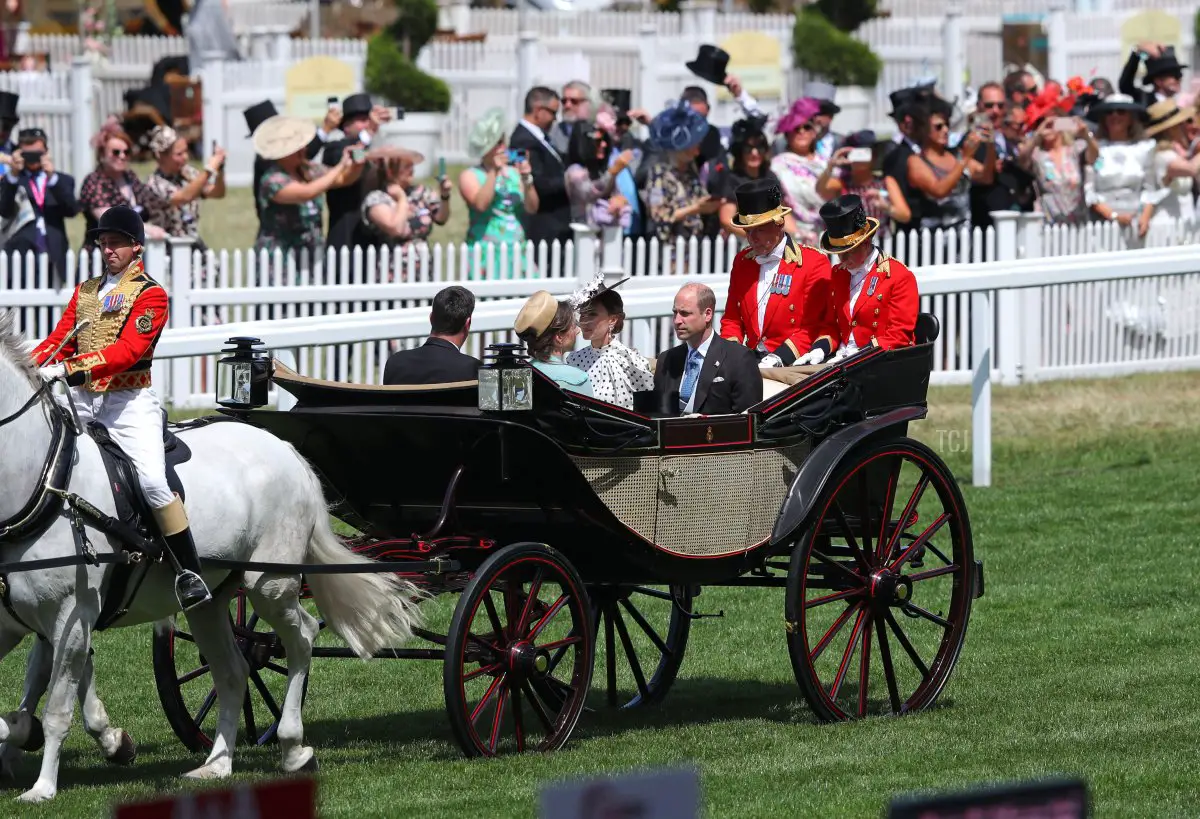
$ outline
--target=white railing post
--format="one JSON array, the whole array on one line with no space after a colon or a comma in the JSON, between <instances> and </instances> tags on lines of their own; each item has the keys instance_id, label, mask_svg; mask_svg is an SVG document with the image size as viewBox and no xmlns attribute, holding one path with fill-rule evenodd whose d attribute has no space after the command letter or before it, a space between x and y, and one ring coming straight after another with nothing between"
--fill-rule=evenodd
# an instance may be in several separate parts
<instances>
[{"instance_id":1,"label":"white railing post","mask_svg":"<svg viewBox=\"0 0 1200 819\"><path fill-rule=\"evenodd\" d=\"M1048 52L1047 61L1049 75L1046 79L1066 84L1069 69L1068 54L1067 0L1050 0L1049 12L1046 18L1047 48Z\"/></svg>"},{"instance_id":2,"label":"white railing post","mask_svg":"<svg viewBox=\"0 0 1200 819\"><path fill-rule=\"evenodd\" d=\"M692 35L701 42L712 43L715 38L715 23L718 4L715 0L684 0L679 3L683 33L687 35Z\"/></svg>"},{"instance_id":3,"label":"white railing post","mask_svg":"<svg viewBox=\"0 0 1200 819\"><path fill-rule=\"evenodd\" d=\"M208 159L211 155L211 145L215 141L223 145L228 143L225 124L224 90L223 85L225 64L222 55L216 52L211 52L205 56L201 72L203 129L204 133L202 143L203 158Z\"/></svg>"},{"instance_id":4,"label":"white railing post","mask_svg":"<svg viewBox=\"0 0 1200 819\"><path fill-rule=\"evenodd\" d=\"M524 30L519 33L518 38L517 66L518 70L517 79L517 93L519 101L524 99L524 95L534 86L534 78L537 74L536 69L539 47L539 37L536 31ZM523 110L518 110L517 117L523 115Z\"/></svg>"},{"instance_id":5,"label":"white railing post","mask_svg":"<svg viewBox=\"0 0 1200 819\"><path fill-rule=\"evenodd\" d=\"M70 91L72 108L71 123L71 150L69 160L71 167L65 169L79 180L90 171L94 163L90 142L95 130L93 121L94 111L93 103L96 96L93 88L92 61L85 56L77 56L72 59L71 68Z\"/></svg>"},{"instance_id":6,"label":"white railing post","mask_svg":"<svg viewBox=\"0 0 1200 819\"><path fill-rule=\"evenodd\" d=\"M1038 379L1043 350L1042 305L1046 287L1027 287L1019 291L1020 309L1022 328L1020 339L1021 348L1019 358L1021 365L1021 382L1030 382ZM1042 215L1037 213L1021 214L1018 243L1020 250L1019 258L1030 259L1043 258L1045 254L1043 239L1045 223Z\"/></svg>"},{"instance_id":7,"label":"white railing post","mask_svg":"<svg viewBox=\"0 0 1200 819\"><path fill-rule=\"evenodd\" d=\"M605 284L609 286L613 285L625 276L625 271L622 261L623 232L619 225L612 225L601 229L601 269L604 275Z\"/></svg>"},{"instance_id":8,"label":"white railing post","mask_svg":"<svg viewBox=\"0 0 1200 819\"><path fill-rule=\"evenodd\" d=\"M992 299L989 290L971 293L972 347L973 372L972 386L972 485L979 487L991 486L991 353L990 342L992 314Z\"/></svg>"},{"instance_id":9,"label":"white railing post","mask_svg":"<svg viewBox=\"0 0 1200 819\"><path fill-rule=\"evenodd\" d=\"M594 277L597 270L597 238L595 232L586 224L572 223L571 228L573 232L573 242L575 250L575 270L577 282L577 289L581 289L588 285Z\"/></svg>"},{"instance_id":10,"label":"white railing post","mask_svg":"<svg viewBox=\"0 0 1200 819\"><path fill-rule=\"evenodd\" d=\"M951 0L946 6L942 29L943 51L943 75L942 79L943 95L946 99L957 100L962 97L965 71L965 60L963 26L963 9L959 0Z\"/></svg>"},{"instance_id":11,"label":"white railing post","mask_svg":"<svg viewBox=\"0 0 1200 819\"><path fill-rule=\"evenodd\" d=\"M194 240L189 237L169 237L167 241L170 251L170 281L168 287L170 298L169 326L173 328L189 328L193 326L191 296ZM178 358L171 361L170 395L172 404L176 407L184 407L194 393L191 382L191 360L184 358Z\"/></svg>"},{"instance_id":12,"label":"white railing post","mask_svg":"<svg viewBox=\"0 0 1200 819\"><path fill-rule=\"evenodd\" d=\"M660 110L663 101L658 99L656 68L658 64L655 53L657 45L657 27L652 24L643 24L638 30L638 70L637 95L634 99L634 106L650 111L652 115Z\"/></svg>"},{"instance_id":13,"label":"white railing post","mask_svg":"<svg viewBox=\"0 0 1200 819\"><path fill-rule=\"evenodd\" d=\"M1024 332L1024 317L1021 312L1021 301L1022 291L1009 289L997 292L997 320L994 332L1001 383L1007 385L1019 384L1021 371L1021 342ZM1015 261L1018 253L1018 227L1022 214L1011 211L991 212L996 234L996 261Z\"/></svg>"},{"instance_id":14,"label":"white railing post","mask_svg":"<svg viewBox=\"0 0 1200 819\"><path fill-rule=\"evenodd\" d=\"M292 40L290 32L287 27L278 26L273 28L273 38L272 57L276 62L291 63L293 54L292 51Z\"/></svg>"}]
</instances>

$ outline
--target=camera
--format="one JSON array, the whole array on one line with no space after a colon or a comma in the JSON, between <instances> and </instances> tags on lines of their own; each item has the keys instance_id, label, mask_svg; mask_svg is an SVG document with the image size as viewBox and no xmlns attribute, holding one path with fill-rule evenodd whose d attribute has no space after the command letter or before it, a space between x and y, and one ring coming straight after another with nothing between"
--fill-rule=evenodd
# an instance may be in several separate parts
<instances>
[{"instance_id":1,"label":"camera","mask_svg":"<svg viewBox=\"0 0 1200 819\"><path fill-rule=\"evenodd\" d=\"M405 108L402 106L397 106L395 116L397 120L403 120L405 117Z\"/></svg>"},{"instance_id":2,"label":"camera","mask_svg":"<svg viewBox=\"0 0 1200 819\"><path fill-rule=\"evenodd\" d=\"M22 150L20 153L23 163L27 167L40 164L44 155L44 151L28 150Z\"/></svg>"}]
</instances>

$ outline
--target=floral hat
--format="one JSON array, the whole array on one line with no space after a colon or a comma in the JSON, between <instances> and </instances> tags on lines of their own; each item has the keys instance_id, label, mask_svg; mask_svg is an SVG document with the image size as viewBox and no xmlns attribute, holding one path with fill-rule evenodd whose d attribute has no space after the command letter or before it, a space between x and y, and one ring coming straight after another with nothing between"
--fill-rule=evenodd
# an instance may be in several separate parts
<instances>
[{"instance_id":1,"label":"floral hat","mask_svg":"<svg viewBox=\"0 0 1200 819\"><path fill-rule=\"evenodd\" d=\"M777 134L788 134L808 122L815 116L820 113L820 101L810 97L803 97L794 101L786 114L778 120L775 130Z\"/></svg>"},{"instance_id":2,"label":"floral hat","mask_svg":"<svg viewBox=\"0 0 1200 819\"><path fill-rule=\"evenodd\" d=\"M472 126L468 140L468 151L472 157L481 157L493 148L503 139L506 132L505 115L504 110L499 107L493 107L484 113Z\"/></svg>"},{"instance_id":3,"label":"floral hat","mask_svg":"<svg viewBox=\"0 0 1200 819\"><path fill-rule=\"evenodd\" d=\"M655 148L664 151L682 151L700 144L710 128L709 123L685 101L681 101L675 105L667 108L654 118L650 126L650 141Z\"/></svg>"}]
</instances>

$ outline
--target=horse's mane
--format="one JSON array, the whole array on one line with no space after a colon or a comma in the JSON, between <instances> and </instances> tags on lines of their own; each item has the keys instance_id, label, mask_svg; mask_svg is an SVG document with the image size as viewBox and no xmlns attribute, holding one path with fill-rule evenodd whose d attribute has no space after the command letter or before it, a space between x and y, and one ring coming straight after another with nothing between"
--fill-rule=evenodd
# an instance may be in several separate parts
<instances>
[{"instance_id":1,"label":"horse's mane","mask_svg":"<svg viewBox=\"0 0 1200 819\"><path fill-rule=\"evenodd\" d=\"M9 360L17 371L25 377L31 387L38 388L41 383L32 359L29 354L28 346L26 341L16 328L16 319L14 314L11 310L0 311L0 356Z\"/></svg>"}]
</instances>

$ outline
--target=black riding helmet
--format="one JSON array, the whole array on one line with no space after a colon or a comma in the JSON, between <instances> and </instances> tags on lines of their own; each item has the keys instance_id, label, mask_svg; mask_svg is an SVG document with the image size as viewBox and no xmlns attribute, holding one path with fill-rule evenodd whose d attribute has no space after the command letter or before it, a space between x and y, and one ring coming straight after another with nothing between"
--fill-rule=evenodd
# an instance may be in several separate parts
<instances>
[{"instance_id":1,"label":"black riding helmet","mask_svg":"<svg viewBox=\"0 0 1200 819\"><path fill-rule=\"evenodd\" d=\"M129 206L123 205L118 205L110 208L103 213L98 220L97 227L88 232L88 240L95 241L102 233L111 232L123 234L139 245L145 245L145 228L143 220L140 214Z\"/></svg>"}]
</instances>

